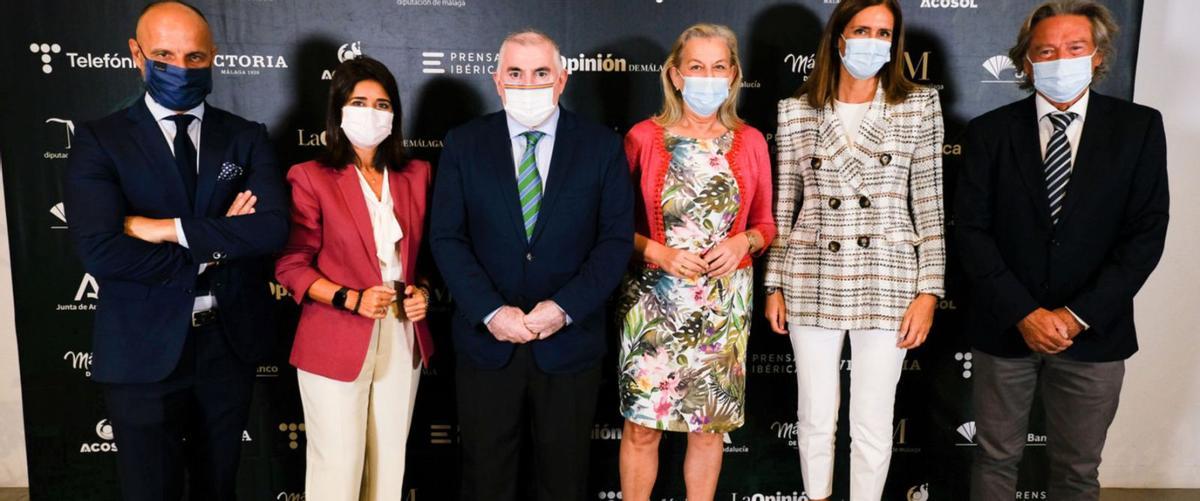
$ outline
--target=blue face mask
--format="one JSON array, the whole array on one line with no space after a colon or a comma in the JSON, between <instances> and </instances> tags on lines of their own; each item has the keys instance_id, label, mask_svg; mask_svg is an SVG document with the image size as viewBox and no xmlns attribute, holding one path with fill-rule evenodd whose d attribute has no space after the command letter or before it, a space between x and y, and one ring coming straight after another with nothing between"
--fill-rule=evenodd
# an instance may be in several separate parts
<instances>
[{"instance_id":1,"label":"blue face mask","mask_svg":"<svg viewBox=\"0 0 1200 501\"><path fill-rule=\"evenodd\" d=\"M1078 96L1090 85L1093 77L1092 59L1096 52L1090 55L1035 63L1026 56L1032 66L1034 87L1048 99L1056 103L1066 103Z\"/></svg>"},{"instance_id":2,"label":"blue face mask","mask_svg":"<svg viewBox=\"0 0 1200 501\"><path fill-rule=\"evenodd\" d=\"M729 95L730 79L722 77L683 77L684 81L682 96L687 106L698 115L706 117L715 114Z\"/></svg>"},{"instance_id":3,"label":"blue face mask","mask_svg":"<svg viewBox=\"0 0 1200 501\"><path fill-rule=\"evenodd\" d=\"M873 38L857 38L847 39L842 35L842 39L845 43L845 51L841 57L842 65L855 79L866 80L875 76L884 64L891 60L890 48L891 42Z\"/></svg>"},{"instance_id":4,"label":"blue face mask","mask_svg":"<svg viewBox=\"0 0 1200 501\"><path fill-rule=\"evenodd\" d=\"M206 97L212 90L212 67L190 69L151 60L142 52L145 68L144 77L146 90L155 101L166 108L176 111L184 111L192 109L202 103Z\"/></svg>"}]
</instances>

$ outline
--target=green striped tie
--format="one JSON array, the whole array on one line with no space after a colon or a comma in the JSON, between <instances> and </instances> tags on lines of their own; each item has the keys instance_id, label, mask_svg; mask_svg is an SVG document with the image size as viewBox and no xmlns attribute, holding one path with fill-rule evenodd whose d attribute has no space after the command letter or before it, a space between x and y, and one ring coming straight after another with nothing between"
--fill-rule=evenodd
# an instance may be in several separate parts
<instances>
[{"instance_id":1,"label":"green striped tie","mask_svg":"<svg viewBox=\"0 0 1200 501\"><path fill-rule=\"evenodd\" d=\"M526 140L526 146L518 170L517 179L519 196L527 239L531 239L537 221L542 195L542 181L537 168L536 153L536 145L545 133L538 131L528 131L521 134Z\"/></svg>"}]
</instances>

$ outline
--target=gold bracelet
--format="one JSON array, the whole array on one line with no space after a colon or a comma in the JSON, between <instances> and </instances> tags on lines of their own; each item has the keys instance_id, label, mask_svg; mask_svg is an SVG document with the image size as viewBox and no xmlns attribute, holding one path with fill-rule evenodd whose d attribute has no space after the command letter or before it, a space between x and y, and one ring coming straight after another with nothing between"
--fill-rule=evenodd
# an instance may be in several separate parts
<instances>
[{"instance_id":1,"label":"gold bracelet","mask_svg":"<svg viewBox=\"0 0 1200 501\"><path fill-rule=\"evenodd\" d=\"M761 244L758 240L759 236L755 233L749 232L744 232L749 245L749 252L753 253L761 248Z\"/></svg>"}]
</instances>

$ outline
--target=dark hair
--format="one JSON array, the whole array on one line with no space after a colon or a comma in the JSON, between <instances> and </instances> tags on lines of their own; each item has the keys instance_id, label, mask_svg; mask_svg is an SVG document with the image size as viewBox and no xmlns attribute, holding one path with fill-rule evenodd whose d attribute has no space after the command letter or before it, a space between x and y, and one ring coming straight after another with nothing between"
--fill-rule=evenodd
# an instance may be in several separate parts
<instances>
[{"instance_id":1,"label":"dark hair","mask_svg":"<svg viewBox=\"0 0 1200 501\"><path fill-rule=\"evenodd\" d=\"M1115 57L1116 51L1114 41L1119 29L1110 11L1103 5L1092 1L1080 0L1061 0L1043 3L1034 9L1022 24L1015 44L1009 51L1009 56L1016 68L1024 68L1026 57L1032 41L1032 33L1037 24L1050 17L1061 15L1077 15L1086 17L1090 22L1094 45L1102 57L1102 63L1095 69L1093 83L1102 79L1109 71L1109 62ZM1030 76L1022 70L1019 74L1020 88L1030 90L1033 86Z\"/></svg>"},{"instance_id":2,"label":"dark hair","mask_svg":"<svg viewBox=\"0 0 1200 501\"><path fill-rule=\"evenodd\" d=\"M378 145L372 164L378 169L385 167L394 170L401 170L406 164L408 159L401 132L402 110L397 84L393 76L386 66L377 60L367 57L359 57L345 61L336 67L330 86L327 108L325 129L326 143L324 150L318 157L318 161L328 167L339 170L351 163L355 163L357 158L352 146L341 127L342 110L359 82L366 81L377 81L384 89L392 105L393 118L391 134Z\"/></svg>"},{"instance_id":3,"label":"dark hair","mask_svg":"<svg viewBox=\"0 0 1200 501\"><path fill-rule=\"evenodd\" d=\"M163 4L174 3L186 7L194 12L203 20L207 23L208 21L204 14L198 7L186 2L178 0L156 0L147 4L140 13L138 18L139 22L146 13L154 7Z\"/></svg>"},{"instance_id":4,"label":"dark hair","mask_svg":"<svg viewBox=\"0 0 1200 501\"><path fill-rule=\"evenodd\" d=\"M887 103L895 104L904 100L917 86L904 75L904 28L902 12L897 0L842 0L835 9L824 28L819 42L814 70L805 82L798 90L795 97L806 96L809 105L817 109L833 103L836 96L837 86L840 75L840 58L838 48L838 42L843 31L855 15L866 8L882 5L891 10L894 20L890 62L885 65L879 74Z\"/></svg>"}]
</instances>

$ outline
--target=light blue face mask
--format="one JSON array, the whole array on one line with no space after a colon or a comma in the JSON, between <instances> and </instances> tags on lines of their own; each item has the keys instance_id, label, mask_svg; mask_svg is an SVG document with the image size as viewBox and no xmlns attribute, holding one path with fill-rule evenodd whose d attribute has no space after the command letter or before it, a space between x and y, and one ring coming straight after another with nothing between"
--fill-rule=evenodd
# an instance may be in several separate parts
<instances>
[{"instance_id":1,"label":"light blue face mask","mask_svg":"<svg viewBox=\"0 0 1200 501\"><path fill-rule=\"evenodd\" d=\"M1048 99L1056 103L1066 103L1079 96L1091 83L1093 76L1092 60L1097 51L1094 51L1091 55L1040 62L1034 62L1026 56L1033 69L1033 86Z\"/></svg>"},{"instance_id":2,"label":"light blue face mask","mask_svg":"<svg viewBox=\"0 0 1200 501\"><path fill-rule=\"evenodd\" d=\"M706 117L715 114L729 95L730 79L723 77L683 77L684 81L682 96L687 106L698 115Z\"/></svg>"},{"instance_id":3,"label":"light blue face mask","mask_svg":"<svg viewBox=\"0 0 1200 501\"><path fill-rule=\"evenodd\" d=\"M843 67L857 80L866 80L875 76L886 62L891 60L890 48L891 42L874 38L855 38L847 39L842 35L842 39L845 43L845 50L841 58Z\"/></svg>"}]
</instances>

